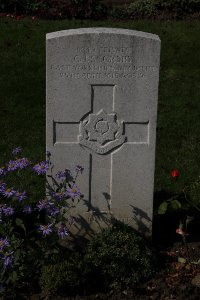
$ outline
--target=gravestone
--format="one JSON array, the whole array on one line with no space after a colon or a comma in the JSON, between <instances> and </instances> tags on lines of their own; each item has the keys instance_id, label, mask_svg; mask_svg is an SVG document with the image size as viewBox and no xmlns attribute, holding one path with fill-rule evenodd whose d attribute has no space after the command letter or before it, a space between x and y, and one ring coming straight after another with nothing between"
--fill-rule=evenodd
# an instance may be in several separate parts
<instances>
[{"instance_id":1,"label":"gravestone","mask_svg":"<svg viewBox=\"0 0 200 300\"><path fill-rule=\"evenodd\" d=\"M97 230L107 224L112 217L133 226L138 230L147 235L151 234L151 227L153 207L153 196L155 153L157 106L159 73L160 41L158 36L148 33L130 30L105 28L86 28L61 31L47 34L46 46L47 47L47 150L51 152L55 172L66 169L72 169L78 164L84 167L83 175L79 176L77 184L84 195L84 200L77 205L74 214L78 216L81 221L78 230Z\"/></svg>"}]
</instances>

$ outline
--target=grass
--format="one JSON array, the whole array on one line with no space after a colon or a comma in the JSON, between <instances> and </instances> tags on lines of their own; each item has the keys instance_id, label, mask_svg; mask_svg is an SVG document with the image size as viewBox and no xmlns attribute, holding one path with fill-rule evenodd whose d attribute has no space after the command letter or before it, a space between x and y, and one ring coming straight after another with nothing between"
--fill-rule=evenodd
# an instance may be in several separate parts
<instances>
[{"instance_id":1,"label":"grass","mask_svg":"<svg viewBox=\"0 0 200 300\"><path fill-rule=\"evenodd\" d=\"M26 154L33 160L39 160L44 159L45 151L45 34L49 32L72 28L89 27L119 27L151 32L159 35L162 43L158 113L156 158L155 191L178 192L187 184L194 182L199 178L200 161L199 157L200 149L200 84L200 58L199 54L200 42L199 36L200 28L200 23L196 21L164 22L136 21L125 22L91 21L72 20L52 21L26 19L18 21L3 17L0 21L0 59L1 63L0 82L0 118L1 138L0 157L8 156L13 147L20 145L24 148ZM179 169L181 174L180 178L176 183L170 179L170 171L175 168ZM199 202L200 186L196 184L191 193L192 201ZM29 177L30 184L44 191L43 182L39 180L34 181Z\"/></svg>"}]
</instances>

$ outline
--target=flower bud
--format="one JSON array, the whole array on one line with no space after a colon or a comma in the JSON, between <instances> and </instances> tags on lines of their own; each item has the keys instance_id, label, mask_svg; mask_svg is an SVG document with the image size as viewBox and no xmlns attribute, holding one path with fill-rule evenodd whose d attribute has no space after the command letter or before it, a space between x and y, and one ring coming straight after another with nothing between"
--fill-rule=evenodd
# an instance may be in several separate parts
<instances>
[{"instance_id":1,"label":"flower bud","mask_svg":"<svg viewBox=\"0 0 200 300\"><path fill-rule=\"evenodd\" d=\"M180 176L180 172L176 169L174 169L173 171L172 169L171 176L176 179Z\"/></svg>"}]
</instances>

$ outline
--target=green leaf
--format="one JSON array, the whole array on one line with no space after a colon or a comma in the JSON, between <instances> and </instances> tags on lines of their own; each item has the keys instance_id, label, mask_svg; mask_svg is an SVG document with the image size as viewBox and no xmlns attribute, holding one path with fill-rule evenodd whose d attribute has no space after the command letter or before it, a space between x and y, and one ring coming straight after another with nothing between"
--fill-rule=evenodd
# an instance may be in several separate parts
<instances>
[{"instance_id":1,"label":"green leaf","mask_svg":"<svg viewBox=\"0 0 200 300\"><path fill-rule=\"evenodd\" d=\"M180 221L179 225L179 229L183 230L184 228L184 224Z\"/></svg>"},{"instance_id":2,"label":"green leaf","mask_svg":"<svg viewBox=\"0 0 200 300\"><path fill-rule=\"evenodd\" d=\"M158 214L165 214L167 210L168 206L168 202L165 201L161 203L158 209Z\"/></svg>"},{"instance_id":3,"label":"green leaf","mask_svg":"<svg viewBox=\"0 0 200 300\"><path fill-rule=\"evenodd\" d=\"M178 262L184 264L187 262L185 258L181 257L178 257Z\"/></svg>"},{"instance_id":4,"label":"green leaf","mask_svg":"<svg viewBox=\"0 0 200 300\"><path fill-rule=\"evenodd\" d=\"M174 210L180 209L182 207L181 203L177 200L172 200L170 203L171 208Z\"/></svg>"},{"instance_id":5,"label":"green leaf","mask_svg":"<svg viewBox=\"0 0 200 300\"><path fill-rule=\"evenodd\" d=\"M11 281L14 282L17 280L17 275L16 271L13 271L11 275Z\"/></svg>"},{"instance_id":6,"label":"green leaf","mask_svg":"<svg viewBox=\"0 0 200 300\"><path fill-rule=\"evenodd\" d=\"M198 261L194 261L190 262L193 264L198 265L200 264L200 259Z\"/></svg>"},{"instance_id":7,"label":"green leaf","mask_svg":"<svg viewBox=\"0 0 200 300\"><path fill-rule=\"evenodd\" d=\"M19 249L15 251L15 261L19 260L21 252Z\"/></svg>"},{"instance_id":8,"label":"green leaf","mask_svg":"<svg viewBox=\"0 0 200 300\"><path fill-rule=\"evenodd\" d=\"M14 228L13 226L10 226L8 230L9 230L9 234L11 234L13 232Z\"/></svg>"},{"instance_id":9,"label":"green leaf","mask_svg":"<svg viewBox=\"0 0 200 300\"><path fill-rule=\"evenodd\" d=\"M17 226L21 227L24 231L25 232L26 232L26 228L25 227L22 219L17 218L16 221L15 221Z\"/></svg>"}]
</instances>

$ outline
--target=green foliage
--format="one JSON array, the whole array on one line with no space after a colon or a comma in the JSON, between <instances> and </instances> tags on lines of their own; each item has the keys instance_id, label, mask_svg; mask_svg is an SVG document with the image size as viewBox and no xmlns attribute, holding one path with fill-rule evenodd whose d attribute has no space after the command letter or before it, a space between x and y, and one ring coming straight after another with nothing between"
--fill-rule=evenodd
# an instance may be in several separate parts
<instances>
[{"instance_id":1,"label":"green foliage","mask_svg":"<svg viewBox=\"0 0 200 300\"><path fill-rule=\"evenodd\" d=\"M105 16L107 11L105 4L102 4L101 0L46 0L48 1L42 0L0 0L0 11L13 13L20 14L37 14L41 16L52 18L52 17L57 18L69 17L78 18L93 18Z\"/></svg>"},{"instance_id":2,"label":"green foliage","mask_svg":"<svg viewBox=\"0 0 200 300\"><path fill-rule=\"evenodd\" d=\"M54 293L58 291L63 289L68 290L68 291L78 287L80 283L81 279L82 263L81 257L78 253L74 252L75 253L72 252L68 254L68 258L58 263L53 264L49 264L42 267L41 271L41 275L39 281L42 290L48 293Z\"/></svg>"},{"instance_id":3,"label":"green foliage","mask_svg":"<svg viewBox=\"0 0 200 300\"><path fill-rule=\"evenodd\" d=\"M131 284L135 284L142 280L146 279L153 273L154 268L152 251L147 246L144 239L137 234L131 227L119 223L97 235L89 242L85 259L85 263L87 267L87 272L92 279L94 273L102 275L105 287L124 287Z\"/></svg>"},{"instance_id":4,"label":"green foliage","mask_svg":"<svg viewBox=\"0 0 200 300\"><path fill-rule=\"evenodd\" d=\"M174 195L168 199L161 202L158 207L157 212L157 213L161 215L169 212L173 212L179 210L186 210L190 208L193 208L196 212L200 212L199 202L200 184L200 178L198 175L198 178L193 182L192 182L184 187L180 192ZM175 179L174 183L178 183L177 179L176 181Z\"/></svg>"},{"instance_id":5,"label":"green foliage","mask_svg":"<svg viewBox=\"0 0 200 300\"><path fill-rule=\"evenodd\" d=\"M128 13L126 7L111 7L108 12L108 16L115 19L127 19L128 17Z\"/></svg>"},{"instance_id":6,"label":"green foliage","mask_svg":"<svg viewBox=\"0 0 200 300\"><path fill-rule=\"evenodd\" d=\"M200 175L197 179L185 188L185 192L187 193L189 199L192 199L192 203L196 206L196 205L199 206L200 204L200 197L199 199L200 191Z\"/></svg>"},{"instance_id":7,"label":"green foliage","mask_svg":"<svg viewBox=\"0 0 200 300\"><path fill-rule=\"evenodd\" d=\"M73 16L73 17L82 18L93 18L106 16L107 12L105 4L102 4L101 0L70 0L70 4L74 11Z\"/></svg>"},{"instance_id":8,"label":"green foliage","mask_svg":"<svg viewBox=\"0 0 200 300\"><path fill-rule=\"evenodd\" d=\"M129 4L126 4L119 6L114 5L109 7L101 0L0 0L0 12L6 12L18 14L36 14L43 17L50 18L78 18L82 19L87 18L104 18L109 16L120 19L140 17L155 17L163 14L172 15L175 17L180 17L188 14L199 13L200 9L200 0L137 0Z\"/></svg>"},{"instance_id":9,"label":"green foliage","mask_svg":"<svg viewBox=\"0 0 200 300\"><path fill-rule=\"evenodd\" d=\"M158 8L159 9L166 9L170 11L173 11L177 13L192 13L200 11L200 0L152 0Z\"/></svg>"},{"instance_id":10,"label":"green foliage","mask_svg":"<svg viewBox=\"0 0 200 300\"><path fill-rule=\"evenodd\" d=\"M47 7L44 0L0 0L0 11L11 12L11 13L22 14L29 14L37 12L37 10Z\"/></svg>"},{"instance_id":11,"label":"green foliage","mask_svg":"<svg viewBox=\"0 0 200 300\"><path fill-rule=\"evenodd\" d=\"M155 270L155 262L152 252L143 238L130 227L120 223L118 223L109 229L105 229L102 233L96 235L89 241L87 247L84 249L85 255L75 251L65 254L65 258L61 261L61 257L58 263L43 265L40 280L40 286L42 290L50 294L65 290L69 292L75 290L87 290L87 287L94 289L101 290L112 288L125 288L129 285L138 283L149 278L149 277Z\"/></svg>"},{"instance_id":12,"label":"green foliage","mask_svg":"<svg viewBox=\"0 0 200 300\"><path fill-rule=\"evenodd\" d=\"M16 287L21 288L33 281L37 281L42 266L48 262L49 264L59 252L61 254L62 247L60 244L60 240L68 236L67 221L72 222L72 218L67 219L71 206L75 206L74 200L75 196L72 192L71 187L77 191L76 200L79 201L81 196L78 189L75 184L78 174L83 169L79 166L76 170L75 179L71 174L69 170L60 172L54 177L52 173L53 166L50 160L51 155L48 151L46 161L34 165L34 163L22 155L20 146L12 151L12 155L10 160L0 167L0 281L2 286L0 293L6 294L11 287L14 293ZM36 176L45 175L48 168L49 170L46 181L46 198L43 200L38 199L37 202L32 201L32 195L34 191L27 189L26 176L31 173ZM15 177L16 180L14 186L12 181ZM30 268L34 269L34 273L30 272Z\"/></svg>"},{"instance_id":13,"label":"green foliage","mask_svg":"<svg viewBox=\"0 0 200 300\"><path fill-rule=\"evenodd\" d=\"M155 0L137 0L135 1L129 5L128 10L129 15L132 16L138 16L142 17L147 16L152 16L156 15L157 11L156 3Z\"/></svg>"},{"instance_id":14,"label":"green foliage","mask_svg":"<svg viewBox=\"0 0 200 300\"><path fill-rule=\"evenodd\" d=\"M164 201L159 205L158 210L158 214L163 215L161 214L165 214L165 213L170 211L174 211L181 208L182 206L180 202L181 201L179 201L175 199L170 199L166 201Z\"/></svg>"},{"instance_id":15,"label":"green foliage","mask_svg":"<svg viewBox=\"0 0 200 300\"><path fill-rule=\"evenodd\" d=\"M168 205L167 201L165 201L161 203L158 209L158 214L165 214L167 210L168 206Z\"/></svg>"},{"instance_id":16,"label":"green foliage","mask_svg":"<svg viewBox=\"0 0 200 300\"><path fill-rule=\"evenodd\" d=\"M153 17L157 15L161 14L164 12L168 14L176 14L177 16L181 16L185 14L189 14L199 12L200 10L200 0L136 0L128 6L128 10L129 16L134 17Z\"/></svg>"}]
</instances>

